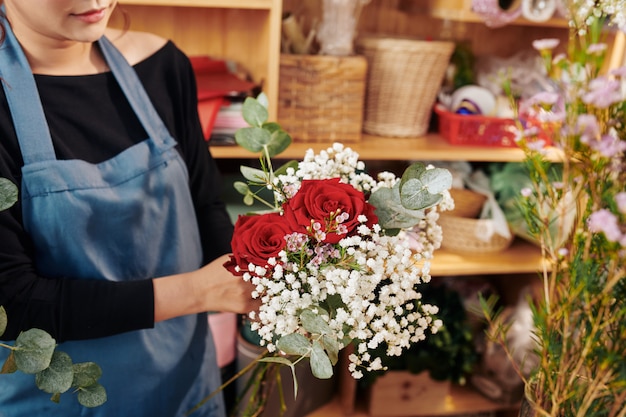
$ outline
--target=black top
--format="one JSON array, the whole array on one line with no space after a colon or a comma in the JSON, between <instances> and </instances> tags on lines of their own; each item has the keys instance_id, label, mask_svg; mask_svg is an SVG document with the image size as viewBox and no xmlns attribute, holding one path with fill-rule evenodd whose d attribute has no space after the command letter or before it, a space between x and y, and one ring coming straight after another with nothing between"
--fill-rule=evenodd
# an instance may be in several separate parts
<instances>
[{"instance_id":1,"label":"black top","mask_svg":"<svg viewBox=\"0 0 626 417\"><path fill-rule=\"evenodd\" d=\"M21 205L19 201L12 208L0 213L0 303L7 311L9 327L1 339L12 340L23 330L35 327L46 330L58 341L94 338L154 326L154 299L151 278L128 282L113 282L72 278L48 279L38 274L34 260L33 244L22 223ZM188 167L191 191L201 236L205 263L229 251L232 226L224 205L220 200L221 184L217 166L208 151L197 113L196 83L190 61L171 41L164 47L134 67L157 110L173 137L178 141L178 149ZM58 76L34 75L58 159L80 159L97 164L108 159L134 144L145 139L147 135L125 98L111 72L101 74L78 76ZM0 175L21 186L22 159L4 92L0 87Z\"/></svg>"}]
</instances>

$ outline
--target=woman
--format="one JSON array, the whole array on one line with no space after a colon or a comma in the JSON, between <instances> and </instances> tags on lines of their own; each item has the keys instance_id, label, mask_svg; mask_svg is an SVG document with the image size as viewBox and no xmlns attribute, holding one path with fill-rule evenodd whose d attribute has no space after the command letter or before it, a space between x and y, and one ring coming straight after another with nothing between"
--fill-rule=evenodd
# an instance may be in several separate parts
<instances>
[{"instance_id":1,"label":"woman","mask_svg":"<svg viewBox=\"0 0 626 417\"><path fill-rule=\"evenodd\" d=\"M197 113L195 82L189 61L174 44L151 34L106 29L117 0L4 0L2 24L5 36L0 49L0 77L3 87L0 98L0 174L20 186L19 204L0 214L0 302L7 310L9 326L2 338L13 340L22 330L37 327L50 333L75 362L96 361L104 371L100 381L107 391L108 401L101 407L86 409L67 393L57 405L35 387L33 375L18 374L0 377L0 416L181 416L220 384L212 337L207 327L206 311L250 312L257 306L250 297L251 287L222 268L227 256L232 228L219 195L219 179L215 163L207 152ZM224 416L224 402L218 397L196 415ZM7 351L0 351L0 362L5 362Z\"/></svg>"}]
</instances>

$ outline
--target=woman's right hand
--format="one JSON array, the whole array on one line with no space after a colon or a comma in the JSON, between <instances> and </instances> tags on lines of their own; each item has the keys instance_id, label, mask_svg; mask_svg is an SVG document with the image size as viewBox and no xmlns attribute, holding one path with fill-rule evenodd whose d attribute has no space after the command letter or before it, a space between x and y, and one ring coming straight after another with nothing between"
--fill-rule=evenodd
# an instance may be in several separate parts
<instances>
[{"instance_id":1,"label":"woman's right hand","mask_svg":"<svg viewBox=\"0 0 626 417\"><path fill-rule=\"evenodd\" d=\"M155 322L185 315L208 311L231 312L243 314L258 310L261 301L252 298L253 284L244 281L241 276L235 276L225 269L223 265L229 259L229 255L223 255L205 266L195 271L154 279Z\"/></svg>"}]
</instances>

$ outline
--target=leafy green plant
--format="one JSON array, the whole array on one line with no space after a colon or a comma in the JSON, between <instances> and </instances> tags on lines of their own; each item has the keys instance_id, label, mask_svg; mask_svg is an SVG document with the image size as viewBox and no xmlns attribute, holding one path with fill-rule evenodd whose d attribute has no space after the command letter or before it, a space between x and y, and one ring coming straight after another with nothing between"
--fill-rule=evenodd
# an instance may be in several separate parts
<instances>
[{"instance_id":1,"label":"leafy green plant","mask_svg":"<svg viewBox=\"0 0 626 417\"><path fill-rule=\"evenodd\" d=\"M73 363L70 356L64 352L56 350L56 341L47 332L33 327L19 334L13 345L0 343L0 347L10 349L10 354L0 370L0 374L10 374L18 371L34 375L35 383L40 390L52 395L50 400L59 403L61 394L71 389L76 392L79 403L86 407L97 407L106 402L106 390L98 381L102 372L99 366L95 362ZM0 178L0 210L5 210L11 207L17 201L18 191L16 186L10 181L4 178ZM0 337L6 330L8 319L5 308L0 305Z\"/></svg>"},{"instance_id":2,"label":"leafy green plant","mask_svg":"<svg viewBox=\"0 0 626 417\"><path fill-rule=\"evenodd\" d=\"M531 99L531 108L547 130L552 132L560 170L553 170L553 161L535 139L537 131L520 129L519 145L525 152L525 166L529 176L529 185L521 190L517 201L529 234L540 246L545 262L540 274L543 291L534 304L533 317L538 364L529 375L521 375L525 383L525 399L536 416L621 417L626 415L626 275L625 267L626 245L626 100L622 86L626 77L626 66L602 73L607 46L602 43L605 24L612 23L626 29L626 17L622 3L610 0L600 0L581 8L582 0L570 0L570 37L566 56L552 53L559 41L548 39L533 43L546 63L546 70L552 79L554 90L541 93ZM506 342L506 328L494 326L492 338L511 351ZM483 306L490 324L497 323L497 313L486 300ZM573 221L563 221L573 213Z\"/></svg>"}]
</instances>

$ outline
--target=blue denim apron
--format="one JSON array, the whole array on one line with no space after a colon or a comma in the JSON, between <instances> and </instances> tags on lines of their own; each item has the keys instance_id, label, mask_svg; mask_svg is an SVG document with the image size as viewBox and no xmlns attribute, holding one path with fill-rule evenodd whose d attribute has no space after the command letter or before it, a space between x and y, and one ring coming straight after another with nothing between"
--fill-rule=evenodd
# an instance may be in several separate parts
<instances>
[{"instance_id":1,"label":"blue denim apron","mask_svg":"<svg viewBox=\"0 0 626 417\"><path fill-rule=\"evenodd\" d=\"M149 136L146 140L99 164L92 164L79 160L57 160L32 73L18 42L5 21L7 37L0 51L0 74L16 129L24 161L22 187L23 221L35 244L37 268L42 275L52 278L63 277L117 281L151 278L194 270L201 265L202 256L199 234L189 189L187 168L175 148L176 143L155 110L134 71L106 37L98 41L108 64ZM107 391L108 400L103 406L90 409L81 406L70 391L62 395L60 404L51 403L48 395L36 388L33 375L16 374L0 376L0 417L72 416L131 417L181 416L220 385L214 346L205 313L159 322L154 328L97 339L62 343L57 349L67 352L75 362L95 361L104 371L100 381ZM225 416L223 400L219 395L215 400L193 416ZM8 349L1 349L0 364L6 359Z\"/></svg>"}]
</instances>

